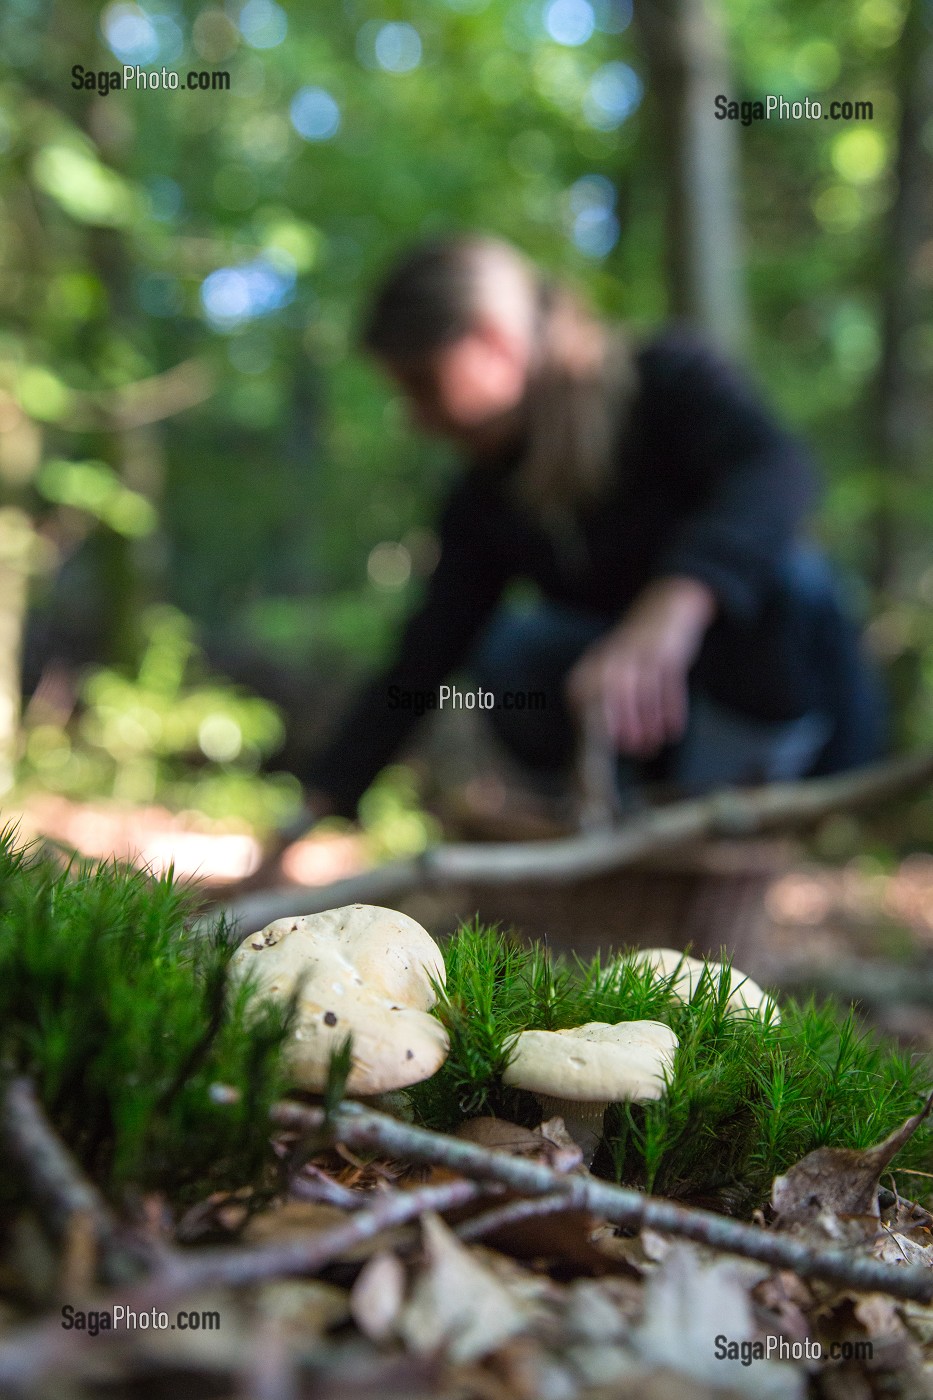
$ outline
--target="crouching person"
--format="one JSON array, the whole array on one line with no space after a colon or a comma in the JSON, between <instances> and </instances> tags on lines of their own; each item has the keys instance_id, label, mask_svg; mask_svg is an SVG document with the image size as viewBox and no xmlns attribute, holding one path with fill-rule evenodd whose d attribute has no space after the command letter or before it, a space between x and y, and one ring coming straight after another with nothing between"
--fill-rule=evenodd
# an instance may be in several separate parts
<instances>
[{"instance_id":1,"label":"crouching person","mask_svg":"<svg viewBox=\"0 0 933 1400\"><path fill-rule=\"evenodd\" d=\"M365 327L364 344L406 398L417 426L457 445L466 464L444 507L439 526L441 553L424 602L405 627L392 664L364 689L327 746L301 773L313 811L353 814L359 796L417 723L414 708L389 705L390 693L428 694L468 667L479 690L496 697L486 716L523 767L551 787L567 773L581 714L593 716L618 758L619 785L635 788L658 779L685 792L841 771L878 757L884 742L884 705L851 616L826 560L802 542L801 527L814 496L811 466L803 447L774 419L742 377L692 334L674 328L636 347L622 329L603 324L575 296L502 241L461 235L418 246L393 267L374 297ZM534 583L538 601L520 608L503 605L505 587L515 579ZM522 693L543 697L533 708L503 701Z\"/></svg>"}]
</instances>

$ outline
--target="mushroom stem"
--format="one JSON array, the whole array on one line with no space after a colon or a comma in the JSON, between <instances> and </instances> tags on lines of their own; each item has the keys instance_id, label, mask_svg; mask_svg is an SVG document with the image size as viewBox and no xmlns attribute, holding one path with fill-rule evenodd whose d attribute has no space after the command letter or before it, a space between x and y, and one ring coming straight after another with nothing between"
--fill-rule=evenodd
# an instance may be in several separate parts
<instances>
[{"instance_id":1,"label":"mushroom stem","mask_svg":"<svg viewBox=\"0 0 933 1400\"><path fill-rule=\"evenodd\" d=\"M560 1116L568 1133L581 1149L585 1167L590 1168L603 1134L603 1121L607 1102L592 1102L573 1100L535 1093L535 1097L539 1103L545 1117Z\"/></svg>"},{"instance_id":2,"label":"mushroom stem","mask_svg":"<svg viewBox=\"0 0 933 1400\"><path fill-rule=\"evenodd\" d=\"M396 1090L370 1096L357 1096L359 1102L365 1107L386 1114L403 1122L413 1123L415 1119L415 1111L411 1096L403 1090Z\"/></svg>"}]
</instances>

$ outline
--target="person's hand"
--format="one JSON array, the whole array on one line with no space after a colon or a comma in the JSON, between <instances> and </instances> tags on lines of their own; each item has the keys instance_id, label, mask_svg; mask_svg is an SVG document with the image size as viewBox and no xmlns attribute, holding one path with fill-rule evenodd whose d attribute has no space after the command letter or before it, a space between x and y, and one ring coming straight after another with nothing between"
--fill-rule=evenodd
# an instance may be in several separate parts
<instances>
[{"instance_id":1,"label":"person's hand","mask_svg":"<svg viewBox=\"0 0 933 1400\"><path fill-rule=\"evenodd\" d=\"M664 745L682 737L687 717L687 676L716 609L715 595L705 584L688 577L662 578L645 589L617 626L584 653L568 676L567 691L570 702L581 715L599 717L608 737L619 751L638 757L650 757Z\"/></svg>"}]
</instances>

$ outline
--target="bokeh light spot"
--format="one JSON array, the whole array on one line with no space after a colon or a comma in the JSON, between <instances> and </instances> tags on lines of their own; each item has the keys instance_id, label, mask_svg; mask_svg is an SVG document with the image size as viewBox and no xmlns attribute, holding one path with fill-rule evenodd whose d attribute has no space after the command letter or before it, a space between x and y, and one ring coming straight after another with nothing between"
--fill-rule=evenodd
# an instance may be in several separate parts
<instances>
[{"instance_id":1,"label":"bokeh light spot","mask_svg":"<svg viewBox=\"0 0 933 1400\"><path fill-rule=\"evenodd\" d=\"M332 95L321 87L303 87L294 97L290 106L290 117L295 130L307 141L319 142L329 140L338 133L341 123L341 112L338 104Z\"/></svg>"},{"instance_id":2,"label":"bokeh light spot","mask_svg":"<svg viewBox=\"0 0 933 1400\"><path fill-rule=\"evenodd\" d=\"M201 286L201 301L208 321L215 329L223 331L233 330L253 319L273 313L290 302L294 293L295 275L294 268L280 252L274 257L265 254L237 267L222 267L208 275Z\"/></svg>"},{"instance_id":3,"label":"bokeh light spot","mask_svg":"<svg viewBox=\"0 0 933 1400\"><path fill-rule=\"evenodd\" d=\"M642 81L632 68L619 60L603 65L593 76L587 88L583 104L584 115L591 126L599 130L616 130L628 118L641 102L643 91Z\"/></svg>"},{"instance_id":4,"label":"bokeh light spot","mask_svg":"<svg viewBox=\"0 0 933 1400\"><path fill-rule=\"evenodd\" d=\"M377 65L387 72L402 73L411 71L419 65L422 57L422 43L419 33L411 24L404 22L392 22L381 25L374 39L374 53Z\"/></svg>"},{"instance_id":5,"label":"bokeh light spot","mask_svg":"<svg viewBox=\"0 0 933 1400\"><path fill-rule=\"evenodd\" d=\"M569 47L575 47L584 44L592 35L596 26L596 19L592 5L586 0L550 0L544 14L544 25L549 36L556 42Z\"/></svg>"},{"instance_id":6,"label":"bokeh light spot","mask_svg":"<svg viewBox=\"0 0 933 1400\"><path fill-rule=\"evenodd\" d=\"M254 49L269 49L277 46L283 42L287 35L288 23L286 12L272 0L247 0L240 14L239 27L245 41Z\"/></svg>"},{"instance_id":7,"label":"bokeh light spot","mask_svg":"<svg viewBox=\"0 0 933 1400\"><path fill-rule=\"evenodd\" d=\"M221 8L210 8L202 11L195 19L192 32L193 45L200 58L210 63L215 63L225 60L235 52L239 42L239 35L235 26Z\"/></svg>"},{"instance_id":8,"label":"bokeh light spot","mask_svg":"<svg viewBox=\"0 0 933 1400\"><path fill-rule=\"evenodd\" d=\"M105 9L101 18L101 28L105 39L115 56L123 63L144 65L152 62L159 54L159 37L152 19L138 5L129 3L113 3Z\"/></svg>"},{"instance_id":9,"label":"bokeh light spot","mask_svg":"<svg viewBox=\"0 0 933 1400\"><path fill-rule=\"evenodd\" d=\"M412 562L409 550L399 543L386 541L376 545L370 552L367 562L367 573L372 583L380 590L389 592L400 590L408 583L412 570Z\"/></svg>"},{"instance_id":10,"label":"bokeh light spot","mask_svg":"<svg viewBox=\"0 0 933 1400\"><path fill-rule=\"evenodd\" d=\"M840 176L854 184L870 183L880 174L885 165L886 151L884 140L878 132L867 129L853 129L842 133L834 139L831 149L831 158L833 166Z\"/></svg>"},{"instance_id":11,"label":"bokeh light spot","mask_svg":"<svg viewBox=\"0 0 933 1400\"><path fill-rule=\"evenodd\" d=\"M577 249L587 257L598 259L605 257L618 242L620 227L615 210L616 190L611 181L600 173L584 175L574 183L565 194L565 221L569 235Z\"/></svg>"},{"instance_id":12,"label":"bokeh light spot","mask_svg":"<svg viewBox=\"0 0 933 1400\"><path fill-rule=\"evenodd\" d=\"M840 56L835 44L827 40L814 39L803 44L797 51L793 59L792 69L797 80L812 90L820 91L834 82L840 74Z\"/></svg>"},{"instance_id":13,"label":"bokeh light spot","mask_svg":"<svg viewBox=\"0 0 933 1400\"><path fill-rule=\"evenodd\" d=\"M216 712L207 715L201 722L198 731L198 743L202 751L209 760L216 762L231 762L240 754L243 744L243 736L240 726L233 717L220 712Z\"/></svg>"},{"instance_id":14,"label":"bokeh light spot","mask_svg":"<svg viewBox=\"0 0 933 1400\"><path fill-rule=\"evenodd\" d=\"M814 214L821 225L829 231L835 233L844 233L850 231L860 222L863 213L862 203L856 190L850 186L833 184L820 191L813 200Z\"/></svg>"}]
</instances>

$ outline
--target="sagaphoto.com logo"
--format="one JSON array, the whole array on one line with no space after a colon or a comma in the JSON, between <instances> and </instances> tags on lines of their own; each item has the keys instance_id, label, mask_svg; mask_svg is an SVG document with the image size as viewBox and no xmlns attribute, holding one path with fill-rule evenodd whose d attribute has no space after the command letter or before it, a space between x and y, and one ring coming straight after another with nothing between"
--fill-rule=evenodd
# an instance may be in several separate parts
<instances>
[{"instance_id":1,"label":"sagaphoto.com logo","mask_svg":"<svg viewBox=\"0 0 933 1400\"><path fill-rule=\"evenodd\" d=\"M229 70L190 70L183 74L163 66L159 69L145 69L137 65L124 65L122 69L102 70L85 69L80 63L72 66L72 88L94 91L102 95L125 89L147 90L228 91L231 85Z\"/></svg>"}]
</instances>

